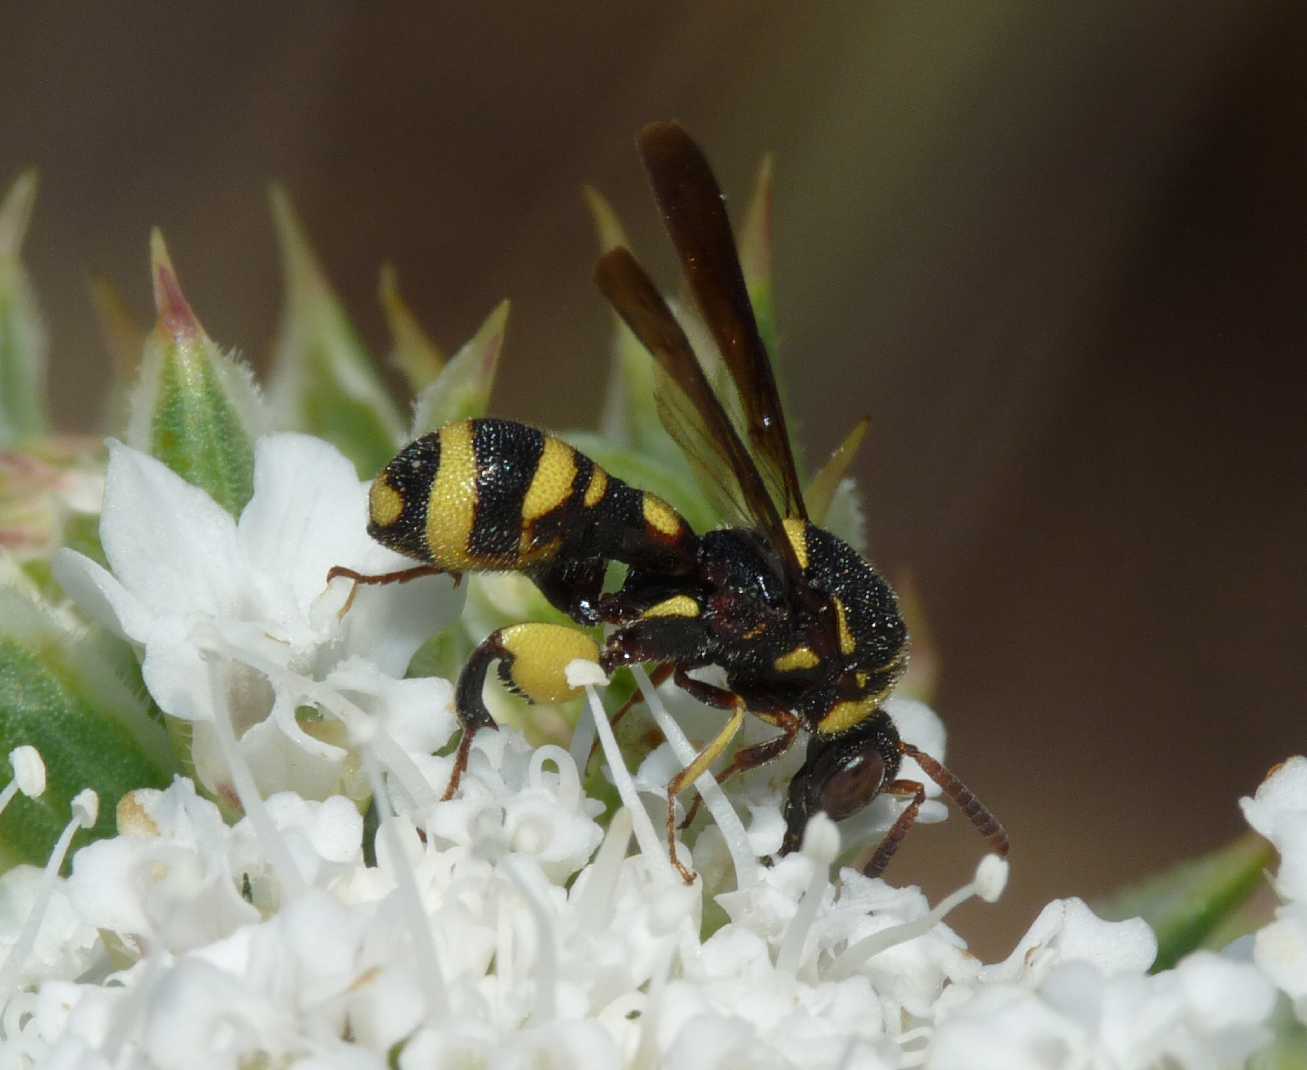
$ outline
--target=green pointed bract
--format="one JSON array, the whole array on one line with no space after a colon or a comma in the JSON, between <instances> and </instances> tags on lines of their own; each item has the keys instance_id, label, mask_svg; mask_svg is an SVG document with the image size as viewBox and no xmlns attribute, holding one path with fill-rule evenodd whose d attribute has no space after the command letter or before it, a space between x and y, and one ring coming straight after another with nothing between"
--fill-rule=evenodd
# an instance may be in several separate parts
<instances>
[{"instance_id":1,"label":"green pointed bract","mask_svg":"<svg viewBox=\"0 0 1307 1070\"><path fill-rule=\"evenodd\" d=\"M772 229L773 161L771 154L767 154L760 163L751 202L741 226L737 242L741 266L762 339L774 361L777 351L777 337L772 282Z\"/></svg>"},{"instance_id":2,"label":"green pointed bract","mask_svg":"<svg viewBox=\"0 0 1307 1070\"><path fill-rule=\"evenodd\" d=\"M870 420L864 417L854 427L834 451L823 467L814 475L805 488L804 496L811 521L818 526L823 526L839 487L845 479L869 428Z\"/></svg>"},{"instance_id":3,"label":"green pointed bract","mask_svg":"<svg viewBox=\"0 0 1307 1070\"><path fill-rule=\"evenodd\" d=\"M0 866L43 863L69 818L69 803L82 788L93 788L100 796L99 822L93 829L80 834L75 843L114 834L115 806L124 793L140 787L165 788L176 768L164 729L151 717L150 708L124 683L97 644L62 621L54 612L8 584L0 586L0 785L7 784L13 775L7 757L16 746L35 746L46 766L46 790L38 799L17 796L0 817Z\"/></svg>"},{"instance_id":4,"label":"green pointed bract","mask_svg":"<svg viewBox=\"0 0 1307 1070\"><path fill-rule=\"evenodd\" d=\"M506 331L511 302L504 300L497 306L470 341L464 345L433 382L418 394L409 438L416 438L450 422L485 415L492 392Z\"/></svg>"},{"instance_id":5,"label":"green pointed bract","mask_svg":"<svg viewBox=\"0 0 1307 1070\"><path fill-rule=\"evenodd\" d=\"M161 234L152 235L152 272L158 323L146 340L139 379L131 394L128 439L134 447L149 452L191 483L203 489L233 515L238 515L253 494L253 443L262 423L259 398L248 368L230 356L224 355L203 329L181 289Z\"/></svg>"},{"instance_id":6,"label":"green pointed bract","mask_svg":"<svg viewBox=\"0 0 1307 1070\"><path fill-rule=\"evenodd\" d=\"M104 409L104 421L111 434L126 436L130 415L130 389L138 374L147 339L147 333L132 314L118 289L105 278L95 277L89 282L90 295L105 350L111 358L114 373L109 397Z\"/></svg>"},{"instance_id":7,"label":"green pointed bract","mask_svg":"<svg viewBox=\"0 0 1307 1070\"><path fill-rule=\"evenodd\" d=\"M28 170L16 179L0 204L0 448L10 447L44 431L48 424L46 386L47 338L35 296L20 258L22 244L28 228L37 189L36 171Z\"/></svg>"},{"instance_id":8,"label":"green pointed bract","mask_svg":"<svg viewBox=\"0 0 1307 1070\"><path fill-rule=\"evenodd\" d=\"M1265 872L1275 859L1274 849L1260 837L1250 832L1223 848L1183 863L1118 893L1101 906L1100 913L1107 918L1120 919L1138 916L1147 921L1157 936L1158 952L1152 971L1167 970L1192 951L1208 945L1210 939L1221 933L1229 920L1265 880Z\"/></svg>"},{"instance_id":9,"label":"green pointed bract","mask_svg":"<svg viewBox=\"0 0 1307 1070\"><path fill-rule=\"evenodd\" d=\"M280 427L299 429L332 441L354 462L361 476L371 477L388 461L402 442L404 427L398 409L383 386L376 365L363 346L325 276L284 191L274 187L270 196L281 251L285 281L285 301L269 392Z\"/></svg>"},{"instance_id":10,"label":"green pointed bract","mask_svg":"<svg viewBox=\"0 0 1307 1070\"><path fill-rule=\"evenodd\" d=\"M600 424L600 432L611 441L633 448L641 453L671 460L680 451L662 427L653 401L655 376L653 360L625 323L613 313L612 362ZM618 246L631 247L620 221L607 200L593 188L585 187L584 194L593 219L601 255Z\"/></svg>"},{"instance_id":11,"label":"green pointed bract","mask_svg":"<svg viewBox=\"0 0 1307 1070\"><path fill-rule=\"evenodd\" d=\"M392 264L385 264L382 269L379 286L379 295L391 334L392 344L389 360L404 376L413 394L417 395L436 380L446 364L446 360L438 345L431 339L402 298L398 288L397 274Z\"/></svg>"}]
</instances>

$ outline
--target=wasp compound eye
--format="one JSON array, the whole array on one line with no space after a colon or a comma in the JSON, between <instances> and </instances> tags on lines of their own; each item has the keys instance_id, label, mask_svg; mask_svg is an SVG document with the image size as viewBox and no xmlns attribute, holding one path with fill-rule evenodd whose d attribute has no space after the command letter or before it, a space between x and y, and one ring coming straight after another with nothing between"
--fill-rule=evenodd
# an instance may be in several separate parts
<instances>
[{"instance_id":1,"label":"wasp compound eye","mask_svg":"<svg viewBox=\"0 0 1307 1070\"><path fill-rule=\"evenodd\" d=\"M871 801L880 790L885 776L885 763L879 752L871 747L854 755L832 773L820 789L820 807L832 820L839 821L861 809Z\"/></svg>"}]
</instances>

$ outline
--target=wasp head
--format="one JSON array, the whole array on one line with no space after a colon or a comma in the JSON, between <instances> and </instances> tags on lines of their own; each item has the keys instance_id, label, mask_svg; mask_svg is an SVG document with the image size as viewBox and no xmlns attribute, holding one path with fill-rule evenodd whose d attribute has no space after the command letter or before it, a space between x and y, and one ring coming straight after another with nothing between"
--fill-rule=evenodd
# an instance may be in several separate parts
<instances>
[{"instance_id":1,"label":"wasp head","mask_svg":"<svg viewBox=\"0 0 1307 1070\"><path fill-rule=\"evenodd\" d=\"M804 764L792 779L784 811L786 829L781 855L799 849L808 820L819 811L838 822L864 808L897 776L900 762L899 735L888 714L878 710L838 735L813 734L810 738Z\"/></svg>"}]
</instances>

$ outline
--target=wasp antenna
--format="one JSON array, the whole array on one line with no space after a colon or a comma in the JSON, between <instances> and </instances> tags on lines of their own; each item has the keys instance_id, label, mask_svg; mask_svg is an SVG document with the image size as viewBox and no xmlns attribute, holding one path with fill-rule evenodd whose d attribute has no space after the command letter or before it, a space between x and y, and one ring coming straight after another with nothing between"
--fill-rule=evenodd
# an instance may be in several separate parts
<instances>
[{"instance_id":1,"label":"wasp antenna","mask_svg":"<svg viewBox=\"0 0 1307 1070\"><path fill-rule=\"evenodd\" d=\"M1006 857L1009 852L1010 844L1007 832L1001 823L953 773L940 762L910 744L900 742L899 749L903 755L913 758L923 770L954 802L968 818L979 833L989 840L992 850L1001 857Z\"/></svg>"}]
</instances>

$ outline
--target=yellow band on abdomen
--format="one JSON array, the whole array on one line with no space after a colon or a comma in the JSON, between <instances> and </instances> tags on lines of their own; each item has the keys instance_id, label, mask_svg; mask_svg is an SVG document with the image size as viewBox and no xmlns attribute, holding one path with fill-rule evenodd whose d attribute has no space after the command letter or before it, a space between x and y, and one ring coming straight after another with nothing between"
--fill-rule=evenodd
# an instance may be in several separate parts
<instances>
[{"instance_id":1,"label":"yellow band on abdomen","mask_svg":"<svg viewBox=\"0 0 1307 1070\"><path fill-rule=\"evenodd\" d=\"M477 470L473 441L473 428L470 422L463 421L443 426L439 432L440 447L439 466L431 489L427 513L426 536L431 560L438 565L453 570L463 569L471 564L468 553L469 541L474 522L477 496Z\"/></svg>"}]
</instances>

